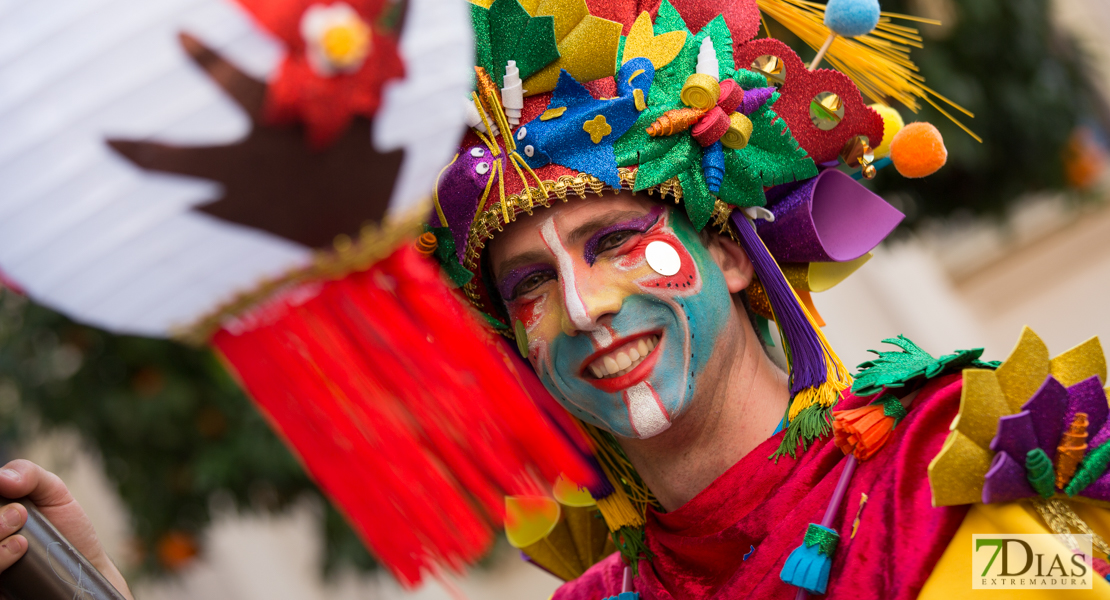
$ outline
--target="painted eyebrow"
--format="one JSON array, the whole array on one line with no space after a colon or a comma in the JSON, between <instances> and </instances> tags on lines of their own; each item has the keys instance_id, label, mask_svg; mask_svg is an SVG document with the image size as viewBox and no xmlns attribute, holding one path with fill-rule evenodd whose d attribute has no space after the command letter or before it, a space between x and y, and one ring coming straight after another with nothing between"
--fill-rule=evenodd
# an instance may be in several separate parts
<instances>
[{"instance_id":1,"label":"painted eyebrow","mask_svg":"<svg viewBox=\"0 0 1110 600\"><path fill-rule=\"evenodd\" d=\"M516 287L523 281L529 278L536 273L547 272L554 272L554 268L549 263L534 263L516 269L510 270L500 282L498 285L498 290L501 296L502 300L507 301L511 300Z\"/></svg>"},{"instance_id":2,"label":"painted eyebrow","mask_svg":"<svg viewBox=\"0 0 1110 600\"><path fill-rule=\"evenodd\" d=\"M657 223L663 212L663 207L657 205L647 215L635 214L634 218L609 225L595 232L585 244L584 255L587 264L593 265L597 256L597 246L605 236L616 231L633 230L644 232Z\"/></svg>"},{"instance_id":3,"label":"painted eyebrow","mask_svg":"<svg viewBox=\"0 0 1110 600\"><path fill-rule=\"evenodd\" d=\"M545 250L533 250L517 255L507 260L501 264L496 275L496 281L501 282L514 271L531 264L550 261L550 254ZM501 287L499 282L497 287Z\"/></svg>"},{"instance_id":4,"label":"painted eyebrow","mask_svg":"<svg viewBox=\"0 0 1110 600\"><path fill-rule=\"evenodd\" d=\"M637 211L620 211L603 214L597 217L580 225L570 232L567 237L567 244L572 245L592 235L599 230L624 221L629 221L645 217L645 214Z\"/></svg>"}]
</instances>

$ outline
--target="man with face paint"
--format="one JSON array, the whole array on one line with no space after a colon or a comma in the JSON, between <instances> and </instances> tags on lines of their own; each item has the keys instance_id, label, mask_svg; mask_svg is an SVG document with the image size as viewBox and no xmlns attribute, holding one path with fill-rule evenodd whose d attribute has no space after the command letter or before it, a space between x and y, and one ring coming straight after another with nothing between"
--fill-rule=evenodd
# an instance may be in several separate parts
<instances>
[{"instance_id":1,"label":"man with face paint","mask_svg":"<svg viewBox=\"0 0 1110 600\"><path fill-rule=\"evenodd\" d=\"M546 387L564 407L580 419L615 434L634 465L665 508L678 508L775 431L789 400L786 375L767 357L739 298L753 278L753 266L743 251L727 237L712 235L704 243L681 210L624 191L615 197L591 197L524 216L490 241L490 267L509 319L521 322L527 335L528 358Z\"/></svg>"},{"instance_id":2,"label":"man with face paint","mask_svg":"<svg viewBox=\"0 0 1110 600\"><path fill-rule=\"evenodd\" d=\"M788 47L772 39L754 39L761 25L756 2L586 0L589 14L552 8L560 2L518 3L532 19L553 15L559 63L532 64L542 44L511 46L515 0L497 0L474 11L478 53L470 132L440 178L429 228L440 245L435 255L474 307L525 356L543 386L589 435L599 482L583 487L556 481L552 493L576 538L569 544L555 523L510 513L507 528L548 524L518 546L536 564L569 581L554 594L558 600L761 598L949 598L967 595L972 533L1048 532L1030 509L1006 503L1036 496L1017 460L986 473L998 455L992 427L1000 415L984 416L976 384L965 394L963 372L1003 379L1016 370L977 360L981 351L962 351L935 360L903 339L901 349L865 369L855 383L819 329L810 295L848 276L903 216L836 166L842 161L860 177L873 172L901 125L866 106L850 78L834 70L809 70ZM768 319L776 323L788 362L785 372L767 356L761 339ZM818 90L836 90L836 122L821 127L812 104ZM583 528L604 523L618 552L597 554ZM592 516L574 522L574 510L597 506ZM1076 515L1062 500L1052 514ZM989 423L983 431L963 431L973 423ZM1101 576L1093 592L1110 594Z\"/></svg>"}]
</instances>

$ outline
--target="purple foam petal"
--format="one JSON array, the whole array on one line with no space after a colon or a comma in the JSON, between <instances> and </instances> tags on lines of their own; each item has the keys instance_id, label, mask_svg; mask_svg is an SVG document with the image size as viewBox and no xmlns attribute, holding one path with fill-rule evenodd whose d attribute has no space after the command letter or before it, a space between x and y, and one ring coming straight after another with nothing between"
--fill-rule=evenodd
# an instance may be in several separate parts
<instances>
[{"instance_id":1,"label":"purple foam petal","mask_svg":"<svg viewBox=\"0 0 1110 600\"><path fill-rule=\"evenodd\" d=\"M1023 498L1036 496L1037 494L1028 481L1024 467L1016 461L1006 452L998 452L992 461L990 468L986 474L982 494L982 501L986 504L1000 502L1009 502Z\"/></svg>"},{"instance_id":2,"label":"purple foam petal","mask_svg":"<svg viewBox=\"0 0 1110 600\"><path fill-rule=\"evenodd\" d=\"M746 116L750 115L761 107L771 96L775 92L775 88L771 87L764 87L748 90L745 93L744 98L738 110Z\"/></svg>"},{"instance_id":3,"label":"purple foam petal","mask_svg":"<svg viewBox=\"0 0 1110 600\"><path fill-rule=\"evenodd\" d=\"M1110 407L1108 403L1106 394L1102 387L1098 376L1093 376L1067 388L1069 399L1067 408L1062 422L1065 429L1070 426L1077 413L1082 412L1087 414L1089 436L1099 431L1104 427ZM1093 443L1089 443L1089 448L1097 447Z\"/></svg>"},{"instance_id":4,"label":"purple foam petal","mask_svg":"<svg viewBox=\"0 0 1110 600\"><path fill-rule=\"evenodd\" d=\"M757 226L759 234L774 257L781 262L840 262L853 260L870 251L890 233L905 216L899 211L841 171L830 168L791 192L788 196L770 209L776 219L771 222L760 220Z\"/></svg>"},{"instance_id":5,"label":"purple foam petal","mask_svg":"<svg viewBox=\"0 0 1110 600\"><path fill-rule=\"evenodd\" d=\"M1064 430L1063 425L1063 419L1068 407L1068 391L1050 374L1035 393L1022 407L1023 411L1028 411L1031 416L1039 447L1043 449L1050 459L1054 460L1057 446Z\"/></svg>"},{"instance_id":6,"label":"purple foam petal","mask_svg":"<svg viewBox=\"0 0 1110 600\"><path fill-rule=\"evenodd\" d=\"M1009 415L1001 417L998 422L998 429L995 438L991 441L990 450L997 452L1004 452L1013 457L1025 457L1028 451L1038 447L1038 440L1031 415L1028 411L1023 411L1014 415Z\"/></svg>"},{"instance_id":7,"label":"purple foam petal","mask_svg":"<svg viewBox=\"0 0 1110 600\"><path fill-rule=\"evenodd\" d=\"M1088 498L1110 502L1110 470L1109 470L1084 489L1079 495Z\"/></svg>"}]
</instances>

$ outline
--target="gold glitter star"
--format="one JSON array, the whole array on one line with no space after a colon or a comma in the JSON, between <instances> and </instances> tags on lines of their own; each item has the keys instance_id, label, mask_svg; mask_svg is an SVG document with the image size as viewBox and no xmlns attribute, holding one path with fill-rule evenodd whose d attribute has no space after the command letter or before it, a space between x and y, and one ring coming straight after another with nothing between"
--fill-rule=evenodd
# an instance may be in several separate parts
<instances>
[{"instance_id":1,"label":"gold glitter star","mask_svg":"<svg viewBox=\"0 0 1110 600\"><path fill-rule=\"evenodd\" d=\"M585 121L582 126L583 130L590 134L591 140L594 144L599 144L603 138L611 133L612 129L605 119L604 115L597 115L594 119Z\"/></svg>"}]
</instances>

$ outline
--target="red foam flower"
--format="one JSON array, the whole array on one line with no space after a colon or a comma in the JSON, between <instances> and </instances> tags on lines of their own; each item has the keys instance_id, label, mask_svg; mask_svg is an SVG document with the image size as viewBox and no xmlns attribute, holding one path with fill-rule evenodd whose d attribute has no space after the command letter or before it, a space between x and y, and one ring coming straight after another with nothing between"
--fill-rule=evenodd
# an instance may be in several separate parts
<instances>
[{"instance_id":1,"label":"red foam flower","mask_svg":"<svg viewBox=\"0 0 1110 600\"><path fill-rule=\"evenodd\" d=\"M404 67L398 49L401 19L404 3L387 0L237 0L260 25L284 43L287 53L268 87L264 119L271 125L303 123L311 146L321 148L336 140L355 117L372 118L380 105L382 87L386 81L402 76ZM319 62L314 66L310 39L306 40L302 25L305 15L311 9L332 8L346 4L356 12L369 36L365 43L368 53L350 67L321 72Z\"/></svg>"}]
</instances>

